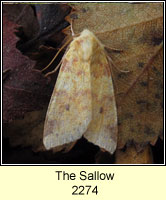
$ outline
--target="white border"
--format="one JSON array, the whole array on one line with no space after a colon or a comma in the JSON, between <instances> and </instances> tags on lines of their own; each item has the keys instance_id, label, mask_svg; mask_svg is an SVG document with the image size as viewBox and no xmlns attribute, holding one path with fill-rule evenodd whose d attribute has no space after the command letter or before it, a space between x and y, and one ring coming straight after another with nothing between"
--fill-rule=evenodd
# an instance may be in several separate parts
<instances>
[{"instance_id":1,"label":"white border","mask_svg":"<svg viewBox=\"0 0 166 200\"><path fill-rule=\"evenodd\" d=\"M2 115L2 66L1 69L1 165L4 166L164 166L165 164L165 1L59 1L48 1L42 2L44 1L1 1L1 59L2 57L2 34L2 4L5 3L82 3L88 3L86 2L93 3L142 3L164 3L164 43L164 83L164 132L163 136L164 144L164 164L2 164L2 124L3 124L2 120L3 116ZM2 59L1 60L1 67L2 65Z\"/></svg>"}]
</instances>

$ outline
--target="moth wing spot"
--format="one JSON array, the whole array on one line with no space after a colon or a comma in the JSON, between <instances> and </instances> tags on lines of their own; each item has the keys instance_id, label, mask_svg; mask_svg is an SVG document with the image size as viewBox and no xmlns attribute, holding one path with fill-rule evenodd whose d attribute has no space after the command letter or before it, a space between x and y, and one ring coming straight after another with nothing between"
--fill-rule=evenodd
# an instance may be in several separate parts
<instances>
[{"instance_id":1,"label":"moth wing spot","mask_svg":"<svg viewBox=\"0 0 166 200\"><path fill-rule=\"evenodd\" d=\"M99 113L101 113L102 114L104 110L103 107L100 107Z\"/></svg>"},{"instance_id":2,"label":"moth wing spot","mask_svg":"<svg viewBox=\"0 0 166 200\"><path fill-rule=\"evenodd\" d=\"M70 109L70 105L68 103L65 107L65 108L68 112Z\"/></svg>"}]
</instances>

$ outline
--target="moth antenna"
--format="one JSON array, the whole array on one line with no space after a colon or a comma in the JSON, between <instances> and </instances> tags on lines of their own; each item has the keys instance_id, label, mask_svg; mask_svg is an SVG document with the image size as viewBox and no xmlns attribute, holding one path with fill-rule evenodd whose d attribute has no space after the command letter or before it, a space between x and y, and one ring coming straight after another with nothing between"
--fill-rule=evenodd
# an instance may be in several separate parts
<instances>
[{"instance_id":1,"label":"moth antenna","mask_svg":"<svg viewBox=\"0 0 166 200\"><path fill-rule=\"evenodd\" d=\"M65 43L58 51L54 57L51 61L46 67L41 70L41 72L42 72L49 68L49 67L54 61L62 50L71 42L72 38L70 38L66 41L68 42L65 42ZM53 71L49 72L45 75L46 77L51 74L55 73L61 64L61 61ZM71 21L71 29L72 37L76 36L76 35L73 30L72 23L72 19Z\"/></svg>"},{"instance_id":2,"label":"moth antenna","mask_svg":"<svg viewBox=\"0 0 166 200\"><path fill-rule=\"evenodd\" d=\"M113 61L108 55L107 57L108 59L115 68L116 70L122 73L127 73L132 72L127 70L122 70L117 67L116 66Z\"/></svg>"},{"instance_id":3,"label":"moth antenna","mask_svg":"<svg viewBox=\"0 0 166 200\"><path fill-rule=\"evenodd\" d=\"M72 36L73 38L75 35L72 24L73 24L73 20L71 18L71 26L70 24Z\"/></svg>"},{"instance_id":4,"label":"moth antenna","mask_svg":"<svg viewBox=\"0 0 166 200\"><path fill-rule=\"evenodd\" d=\"M54 61L62 50L71 42L72 38L70 38L65 42L64 46L63 44L62 46L58 51L54 57L51 61L46 67L41 70L41 72L42 72L49 68L49 67Z\"/></svg>"},{"instance_id":5,"label":"moth antenna","mask_svg":"<svg viewBox=\"0 0 166 200\"><path fill-rule=\"evenodd\" d=\"M62 60L61 60L54 70L50 72L49 71L46 75L45 73L45 77L47 77L52 74L56 72L60 66L62 62Z\"/></svg>"},{"instance_id":6,"label":"moth antenna","mask_svg":"<svg viewBox=\"0 0 166 200\"><path fill-rule=\"evenodd\" d=\"M71 29L72 37L75 37L80 36L80 33L76 33L78 34L74 33L73 26L73 20L71 20L71 26L70 24Z\"/></svg>"}]
</instances>

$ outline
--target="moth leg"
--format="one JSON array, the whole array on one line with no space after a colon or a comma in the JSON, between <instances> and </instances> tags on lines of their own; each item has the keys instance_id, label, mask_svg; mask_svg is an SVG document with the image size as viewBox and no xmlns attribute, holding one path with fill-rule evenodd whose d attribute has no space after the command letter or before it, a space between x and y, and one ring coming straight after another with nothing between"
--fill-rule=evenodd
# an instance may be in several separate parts
<instances>
[{"instance_id":1,"label":"moth leg","mask_svg":"<svg viewBox=\"0 0 166 200\"><path fill-rule=\"evenodd\" d=\"M105 46L104 44L104 48L107 50L111 51L122 52L124 50L122 49L118 49L111 47Z\"/></svg>"},{"instance_id":2,"label":"moth leg","mask_svg":"<svg viewBox=\"0 0 166 200\"><path fill-rule=\"evenodd\" d=\"M107 58L110 63L114 66L116 70L122 73L127 73L131 72L127 70L126 72L126 70L122 70L117 67L116 66L113 62L113 60L111 59L112 58L107 55ZM121 52L124 50L122 49L118 49L106 46L103 47L107 50L119 52Z\"/></svg>"},{"instance_id":3,"label":"moth leg","mask_svg":"<svg viewBox=\"0 0 166 200\"><path fill-rule=\"evenodd\" d=\"M122 70L117 67L116 66L111 58L112 57L107 56L108 61L113 65L113 68L114 66L116 70L122 73L127 73L132 72L127 70Z\"/></svg>"}]
</instances>

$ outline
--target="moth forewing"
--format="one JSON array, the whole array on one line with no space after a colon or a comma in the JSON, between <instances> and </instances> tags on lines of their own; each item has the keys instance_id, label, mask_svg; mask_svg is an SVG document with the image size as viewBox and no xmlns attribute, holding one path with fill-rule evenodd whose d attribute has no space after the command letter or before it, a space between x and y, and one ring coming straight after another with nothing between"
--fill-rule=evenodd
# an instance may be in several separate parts
<instances>
[{"instance_id":1,"label":"moth forewing","mask_svg":"<svg viewBox=\"0 0 166 200\"><path fill-rule=\"evenodd\" d=\"M84 134L84 137L93 143L108 151L112 154L115 150L117 145L117 134L118 130L117 123L117 111L114 91L112 78L109 64L106 53L105 54L104 46L96 38L95 50L93 54L92 52L92 58L93 62L91 62L91 77L92 99L92 120L87 130Z\"/></svg>"},{"instance_id":2,"label":"moth forewing","mask_svg":"<svg viewBox=\"0 0 166 200\"><path fill-rule=\"evenodd\" d=\"M72 41L68 49L63 58L62 63L56 84L51 98L46 117L44 128L44 136L43 141L46 149L48 149L72 142L80 138L86 130L91 120L92 116L92 97L91 93L90 72L89 62L83 62L84 58L83 53L82 55L83 50L80 42L82 40L82 36L79 36Z\"/></svg>"}]
</instances>

